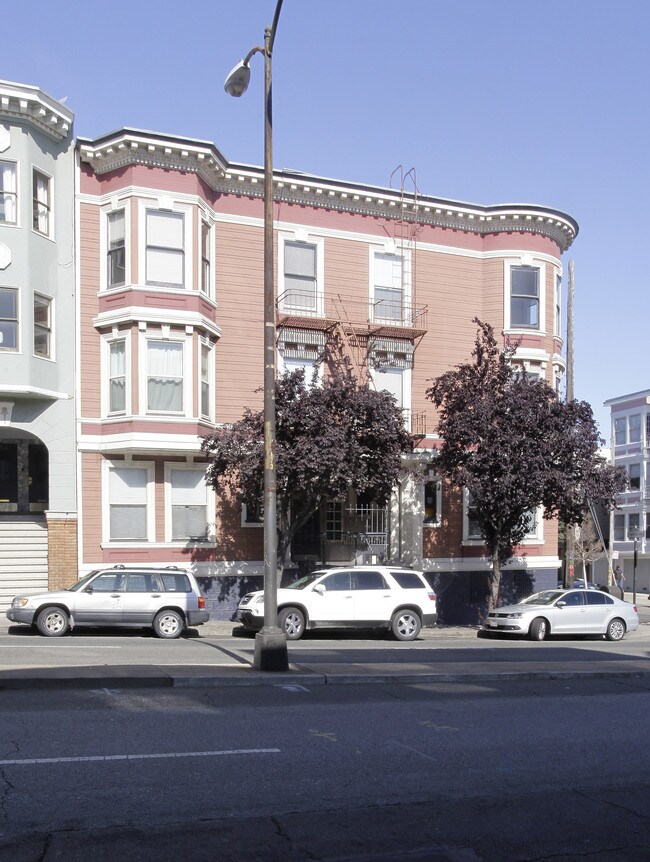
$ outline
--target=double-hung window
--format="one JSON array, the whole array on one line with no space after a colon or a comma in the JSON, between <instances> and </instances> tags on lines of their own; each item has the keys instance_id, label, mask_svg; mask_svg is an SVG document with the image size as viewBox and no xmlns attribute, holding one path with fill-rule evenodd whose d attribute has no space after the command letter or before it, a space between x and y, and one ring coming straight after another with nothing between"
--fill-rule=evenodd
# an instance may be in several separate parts
<instances>
[{"instance_id":1,"label":"double-hung window","mask_svg":"<svg viewBox=\"0 0 650 862\"><path fill-rule=\"evenodd\" d=\"M311 315L318 315L317 264L317 246L311 243L299 241L285 241L284 246L284 285L283 306L284 310Z\"/></svg>"},{"instance_id":2,"label":"double-hung window","mask_svg":"<svg viewBox=\"0 0 650 862\"><path fill-rule=\"evenodd\" d=\"M113 465L109 470L108 486L109 508L109 536L111 541L127 541L132 542L148 540L148 499L149 471L146 467L118 466Z\"/></svg>"},{"instance_id":3,"label":"double-hung window","mask_svg":"<svg viewBox=\"0 0 650 862\"><path fill-rule=\"evenodd\" d=\"M34 303L33 310L34 320L33 347L35 355L44 358L50 358L52 346L51 342L52 332L52 299L38 294L34 294Z\"/></svg>"},{"instance_id":4,"label":"double-hung window","mask_svg":"<svg viewBox=\"0 0 650 862\"><path fill-rule=\"evenodd\" d=\"M400 323L404 321L405 308L404 259L402 255L374 252L374 279L373 290L372 317L375 322Z\"/></svg>"},{"instance_id":5,"label":"double-hung window","mask_svg":"<svg viewBox=\"0 0 650 862\"><path fill-rule=\"evenodd\" d=\"M183 399L183 369L184 343L175 341L149 339L147 343L147 410L153 412L165 412L182 413L184 408Z\"/></svg>"},{"instance_id":6,"label":"double-hung window","mask_svg":"<svg viewBox=\"0 0 650 862\"><path fill-rule=\"evenodd\" d=\"M126 275L125 232L125 211L121 209L109 213L107 217L107 284L108 288L125 285Z\"/></svg>"},{"instance_id":7,"label":"double-hung window","mask_svg":"<svg viewBox=\"0 0 650 862\"><path fill-rule=\"evenodd\" d=\"M629 436L628 443L637 443L641 441L641 418L640 414L633 414L628 417L628 430Z\"/></svg>"},{"instance_id":8,"label":"double-hung window","mask_svg":"<svg viewBox=\"0 0 650 862\"><path fill-rule=\"evenodd\" d=\"M210 294L210 265L211 261L210 248L211 230L209 224L205 221L201 221L201 255L200 290L206 294Z\"/></svg>"},{"instance_id":9,"label":"double-hung window","mask_svg":"<svg viewBox=\"0 0 650 862\"><path fill-rule=\"evenodd\" d=\"M424 495L423 524L429 526L436 526L440 524L441 518L440 506L441 500L441 482L438 480L429 480L424 483Z\"/></svg>"},{"instance_id":10,"label":"double-hung window","mask_svg":"<svg viewBox=\"0 0 650 862\"><path fill-rule=\"evenodd\" d=\"M17 201L16 178L16 164L11 162L0 160L0 224L17 224Z\"/></svg>"},{"instance_id":11,"label":"double-hung window","mask_svg":"<svg viewBox=\"0 0 650 862\"><path fill-rule=\"evenodd\" d=\"M18 290L14 288L0 288L0 350L18 350Z\"/></svg>"},{"instance_id":12,"label":"double-hung window","mask_svg":"<svg viewBox=\"0 0 650 862\"><path fill-rule=\"evenodd\" d=\"M540 272L538 268L530 266L511 266L510 271L510 327L515 328L540 329Z\"/></svg>"},{"instance_id":13,"label":"double-hung window","mask_svg":"<svg viewBox=\"0 0 650 862\"><path fill-rule=\"evenodd\" d=\"M483 541L483 537L477 516L477 507L470 493L468 491L466 497L466 539L469 541Z\"/></svg>"},{"instance_id":14,"label":"double-hung window","mask_svg":"<svg viewBox=\"0 0 650 862\"><path fill-rule=\"evenodd\" d=\"M33 173L33 229L46 236L51 236L51 178L42 173L34 168Z\"/></svg>"},{"instance_id":15,"label":"double-hung window","mask_svg":"<svg viewBox=\"0 0 650 862\"><path fill-rule=\"evenodd\" d=\"M614 514L614 541L624 541L626 537L625 534L625 521L626 517L625 514Z\"/></svg>"},{"instance_id":16,"label":"double-hung window","mask_svg":"<svg viewBox=\"0 0 650 862\"><path fill-rule=\"evenodd\" d=\"M628 467L629 486L631 490L639 490L641 486L641 463L631 463Z\"/></svg>"},{"instance_id":17,"label":"double-hung window","mask_svg":"<svg viewBox=\"0 0 650 862\"><path fill-rule=\"evenodd\" d=\"M178 467L167 465L166 472L166 479L169 497L167 532L167 541L177 541L206 540L208 533L208 491L203 470Z\"/></svg>"},{"instance_id":18,"label":"double-hung window","mask_svg":"<svg viewBox=\"0 0 650 862\"><path fill-rule=\"evenodd\" d=\"M109 365L108 384L109 388L108 397L108 409L109 413L124 413L126 410L126 339L119 339L109 342Z\"/></svg>"},{"instance_id":19,"label":"double-hung window","mask_svg":"<svg viewBox=\"0 0 650 862\"><path fill-rule=\"evenodd\" d=\"M554 327L554 334L559 337L562 335L562 278L560 274L556 274L555 289L555 304Z\"/></svg>"},{"instance_id":20,"label":"double-hung window","mask_svg":"<svg viewBox=\"0 0 650 862\"><path fill-rule=\"evenodd\" d=\"M200 413L202 417L211 419L213 414L213 380L214 378L212 365L213 359L213 348L207 343L202 342L200 352Z\"/></svg>"},{"instance_id":21,"label":"double-hung window","mask_svg":"<svg viewBox=\"0 0 650 862\"><path fill-rule=\"evenodd\" d=\"M184 240L184 214L160 210L146 210L146 284L167 287L184 287L185 279Z\"/></svg>"}]
</instances>

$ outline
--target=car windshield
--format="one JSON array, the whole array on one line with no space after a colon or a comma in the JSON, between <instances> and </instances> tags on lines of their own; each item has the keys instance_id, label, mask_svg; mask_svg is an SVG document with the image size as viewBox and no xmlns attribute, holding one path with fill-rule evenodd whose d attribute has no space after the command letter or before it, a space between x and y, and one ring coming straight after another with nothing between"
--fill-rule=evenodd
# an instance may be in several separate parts
<instances>
[{"instance_id":1,"label":"car windshield","mask_svg":"<svg viewBox=\"0 0 650 862\"><path fill-rule=\"evenodd\" d=\"M97 574L97 570L91 572L82 578L77 582L71 586L65 589L67 591L81 591L91 578L92 578Z\"/></svg>"},{"instance_id":2,"label":"car windshield","mask_svg":"<svg viewBox=\"0 0 650 862\"><path fill-rule=\"evenodd\" d=\"M294 582L286 587L288 589L301 590L313 583L320 578L323 574L323 572L316 572L309 575L303 577Z\"/></svg>"},{"instance_id":3,"label":"car windshield","mask_svg":"<svg viewBox=\"0 0 650 862\"><path fill-rule=\"evenodd\" d=\"M541 605L550 605L562 595L562 590L550 590L534 594L520 602L520 604Z\"/></svg>"}]
</instances>

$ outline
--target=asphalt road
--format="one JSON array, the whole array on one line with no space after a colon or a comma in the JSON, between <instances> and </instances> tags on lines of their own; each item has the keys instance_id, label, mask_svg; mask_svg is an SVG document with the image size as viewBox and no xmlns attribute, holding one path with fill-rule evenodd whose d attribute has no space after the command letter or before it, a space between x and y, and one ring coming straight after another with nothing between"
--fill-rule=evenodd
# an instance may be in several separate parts
<instances>
[{"instance_id":1,"label":"asphalt road","mask_svg":"<svg viewBox=\"0 0 650 862\"><path fill-rule=\"evenodd\" d=\"M284 685L187 691L136 690L0 691L0 858L21 862L65 860L184 860L213 862L322 860L464 862L519 862L543 859L621 862L650 860L650 747L646 741L650 699L650 678L605 680L490 681L483 684L420 684L321 686Z\"/></svg>"}]
</instances>

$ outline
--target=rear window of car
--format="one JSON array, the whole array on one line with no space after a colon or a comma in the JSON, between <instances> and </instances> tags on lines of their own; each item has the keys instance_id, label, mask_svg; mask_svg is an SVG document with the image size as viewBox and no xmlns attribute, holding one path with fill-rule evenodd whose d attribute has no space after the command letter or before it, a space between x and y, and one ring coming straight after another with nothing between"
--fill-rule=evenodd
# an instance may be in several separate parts
<instances>
[{"instance_id":1,"label":"rear window of car","mask_svg":"<svg viewBox=\"0 0 650 862\"><path fill-rule=\"evenodd\" d=\"M600 605L613 604L613 601L606 595L602 592L598 591L589 591L586 597L588 605Z\"/></svg>"},{"instance_id":2,"label":"rear window of car","mask_svg":"<svg viewBox=\"0 0 650 862\"><path fill-rule=\"evenodd\" d=\"M395 579L401 588L406 589L422 589L426 587L419 575L414 572L391 571L391 574Z\"/></svg>"},{"instance_id":3,"label":"rear window of car","mask_svg":"<svg viewBox=\"0 0 650 862\"><path fill-rule=\"evenodd\" d=\"M160 575L163 585L163 590L166 592L191 592L191 586L187 575L175 573L176 574L161 573Z\"/></svg>"},{"instance_id":4,"label":"rear window of car","mask_svg":"<svg viewBox=\"0 0 650 862\"><path fill-rule=\"evenodd\" d=\"M355 574L355 589L360 590L379 590L386 589L387 586L384 578L380 572L368 571L357 571Z\"/></svg>"}]
</instances>

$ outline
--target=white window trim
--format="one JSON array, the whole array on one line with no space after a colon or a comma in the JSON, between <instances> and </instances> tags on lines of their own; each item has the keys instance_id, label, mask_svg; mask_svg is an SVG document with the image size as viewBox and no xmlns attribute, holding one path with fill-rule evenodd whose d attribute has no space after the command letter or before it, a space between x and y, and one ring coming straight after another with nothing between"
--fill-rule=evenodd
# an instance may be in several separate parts
<instances>
[{"instance_id":1,"label":"white window trim","mask_svg":"<svg viewBox=\"0 0 650 862\"><path fill-rule=\"evenodd\" d=\"M192 396L194 383L192 370L195 364L193 360L191 335L175 333L166 337L163 332L147 329L139 332L138 346L139 364L139 415L146 416L175 417L195 418L193 412L193 400ZM183 344L183 411L157 411L148 409L147 364L147 341L165 341Z\"/></svg>"},{"instance_id":2,"label":"white window trim","mask_svg":"<svg viewBox=\"0 0 650 862\"><path fill-rule=\"evenodd\" d=\"M47 239L51 241L55 241L55 207L54 202L55 198L54 179L53 175L33 163L31 175L31 227L32 233ZM35 195L35 191L34 187L35 181L34 173L36 172L48 179L48 200L49 204L48 219L48 232L44 233L33 227L33 210Z\"/></svg>"},{"instance_id":3,"label":"white window trim","mask_svg":"<svg viewBox=\"0 0 650 862\"><path fill-rule=\"evenodd\" d=\"M23 353L22 345L23 343L23 323L22 290L19 286L13 285L6 285L2 284L0 287L4 290L14 290L16 294L17 324L17 343L16 348L8 348L0 344L0 355L4 354L19 355Z\"/></svg>"},{"instance_id":4,"label":"white window trim","mask_svg":"<svg viewBox=\"0 0 650 862\"><path fill-rule=\"evenodd\" d=\"M122 291L131 286L131 214L130 199L116 201L102 208L100 214L100 291ZM108 287L108 215L121 210L124 210L125 256L125 281L123 285Z\"/></svg>"},{"instance_id":5,"label":"white window trim","mask_svg":"<svg viewBox=\"0 0 650 862\"><path fill-rule=\"evenodd\" d=\"M101 351L101 418L123 417L132 415L131 404L132 391L131 362L131 331L116 331L102 336ZM125 410L121 412L110 412L110 343L125 340Z\"/></svg>"},{"instance_id":6,"label":"white window trim","mask_svg":"<svg viewBox=\"0 0 650 862\"><path fill-rule=\"evenodd\" d=\"M216 372L215 367L216 345L203 338L199 338L198 359L196 372L197 388L197 396L198 418L204 421L215 422L216 388ZM202 411L202 381L201 370L202 348L206 346L209 350L208 372L209 398L209 412L206 416Z\"/></svg>"},{"instance_id":7,"label":"white window trim","mask_svg":"<svg viewBox=\"0 0 650 862\"><path fill-rule=\"evenodd\" d=\"M421 497L422 525L423 529L438 528L442 525L442 480L436 476L435 471L429 471L429 474L424 476L422 481L420 493ZM425 521L425 484L436 482L436 505L437 517L435 521L429 522Z\"/></svg>"},{"instance_id":8,"label":"white window trim","mask_svg":"<svg viewBox=\"0 0 650 862\"><path fill-rule=\"evenodd\" d=\"M530 255L523 255L518 258L504 258L504 286L503 290L504 306L504 331L515 334L524 335L530 334L537 335L547 335L546 284L546 262ZM511 269L527 266L539 269L539 327L535 328L527 327L515 327L511 325Z\"/></svg>"},{"instance_id":9,"label":"white window trim","mask_svg":"<svg viewBox=\"0 0 650 862\"><path fill-rule=\"evenodd\" d=\"M411 428L412 408L412 369L386 365L378 369L372 367L369 369L371 382L373 387L376 391L384 391L377 386L377 382L376 375L382 371L393 371L402 373L402 380L403 402L401 407L406 427L409 432Z\"/></svg>"},{"instance_id":10,"label":"white window trim","mask_svg":"<svg viewBox=\"0 0 650 862\"><path fill-rule=\"evenodd\" d=\"M192 213L193 209L192 205L182 203L167 199L139 199L138 204L138 284L148 290L178 292L184 293L192 290L199 293L198 284L194 279L194 234ZM159 211L184 215L183 238L184 266L184 283L182 287L147 284L146 279L146 258L147 240L146 219L147 211Z\"/></svg>"},{"instance_id":11,"label":"white window trim","mask_svg":"<svg viewBox=\"0 0 650 862\"><path fill-rule=\"evenodd\" d=\"M247 504L242 502L241 507L241 527L245 529L258 529L263 528L264 524L262 517L259 521L247 521Z\"/></svg>"},{"instance_id":12,"label":"white window trim","mask_svg":"<svg viewBox=\"0 0 650 862\"><path fill-rule=\"evenodd\" d=\"M215 264L216 256L215 251L216 241L215 234L216 232L214 220L207 215L201 208L198 215L197 257L198 265L198 278L197 291L202 295L214 301L216 294L215 271ZM203 265L202 250L202 231L203 223L207 225L209 230L208 243L209 279L208 278L207 290L201 290L202 272Z\"/></svg>"},{"instance_id":13,"label":"white window trim","mask_svg":"<svg viewBox=\"0 0 650 862\"><path fill-rule=\"evenodd\" d=\"M316 247L316 310L313 317L324 317L324 237L310 234L303 230L297 230L293 232L283 231L278 231L278 297L282 296L286 292L285 279L285 243L290 242L303 242Z\"/></svg>"},{"instance_id":14,"label":"white window trim","mask_svg":"<svg viewBox=\"0 0 650 862\"><path fill-rule=\"evenodd\" d=\"M185 547L191 542L204 546L214 544L214 527L216 516L215 493L206 483L206 504L207 536L205 540L200 541L194 539L172 540L172 493L171 474L172 470L180 470L198 473L205 477L207 465L203 464L190 464L179 462L164 462L164 527L165 543L178 547Z\"/></svg>"},{"instance_id":15,"label":"white window trim","mask_svg":"<svg viewBox=\"0 0 650 862\"><path fill-rule=\"evenodd\" d=\"M539 506L536 511L535 522L535 531L527 534L518 546L530 546L543 544L544 540L543 515L543 507ZM469 492L465 487L463 490L463 535L462 544L468 546L481 546L485 545L485 539L469 538L469 531L468 510Z\"/></svg>"},{"instance_id":16,"label":"white window trim","mask_svg":"<svg viewBox=\"0 0 650 862\"><path fill-rule=\"evenodd\" d=\"M110 540L110 506L109 475L112 468L125 468L144 469L147 473L146 504L147 509L146 520L147 537L144 541L152 544L155 540L155 464L149 461L141 462L128 460L113 461L105 459L102 463L102 546L133 548L136 543L132 541L116 540Z\"/></svg>"},{"instance_id":17,"label":"white window trim","mask_svg":"<svg viewBox=\"0 0 650 862\"><path fill-rule=\"evenodd\" d=\"M36 323L34 317L32 317L32 350L34 358L45 361L56 362L55 346L56 342L55 335L55 298L39 291L34 291L33 298L39 297L49 302L49 341L50 349L49 356L43 356L35 352L34 347L34 338L36 331Z\"/></svg>"},{"instance_id":18,"label":"white window trim","mask_svg":"<svg viewBox=\"0 0 650 862\"><path fill-rule=\"evenodd\" d=\"M13 229L21 227L21 215L23 207L21 205L20 183L21 181L20 171L21 167L20 163L14 159L9 159L1 158L0 163L12 164L14 166L15 174L15 180L16 190L15 194L16 220L14 223L4 221L0 223L1 228L9 228Z\"/></svg>"},{"instance_id":19,"label":"white window trim","mask_svg":"<svg viewBox=\"0 0 650 862\"><path fill-rule=\"evenodd\" d=\"M370 245L369 250L369 304L368 315L371 316L371 310L374 306L375 298L375 254L401 256L403 260L403 287L402 304L411 310L411 316L413 315L412 300L412 261L411 250L395 242L385 245ZM396 326L405 325L408 321L395 321Z\"/></svg>"}]
</instances>

